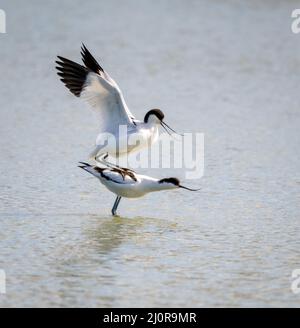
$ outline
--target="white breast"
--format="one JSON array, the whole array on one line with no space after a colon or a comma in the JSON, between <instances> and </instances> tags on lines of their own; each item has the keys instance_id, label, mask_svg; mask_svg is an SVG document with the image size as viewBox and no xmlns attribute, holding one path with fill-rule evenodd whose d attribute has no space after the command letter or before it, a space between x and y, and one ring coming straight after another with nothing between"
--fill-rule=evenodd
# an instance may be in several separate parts
<instances>
[{"instance_id":1,"label":"white breast","mask_svg":"<svg viewBox=\"0 0 300 328\"><path fill-rule=\"evenodd\" d=\"M122 176L122 174L113 171L109 169L103 171L101 176L99 178L102 184L106 186L107 189L119 196L129 198L135 198L143 196L146 192L141 186L141 181L137 175L134 175L134 179L128 175Z\"/></svg>"},{"instance_id":2,"label":"white breast","mask_svg":"<svg viewBox=\"0 0 300 328\"><path fill-rule=\"evenodd\" d=\"M138 151L147 147L157 141L159 135L158 131L158 127L155 125L151 127L145 126L144 123L141 123L136 126L128 128L127 134L119 134L115 135L105 134L99 134L96 141L96 145L103 145L103 147L99 147L99 151L102 153L109 153L110 156L116 157L123 156L123 155Z\"/></svg>"}]
</instances>

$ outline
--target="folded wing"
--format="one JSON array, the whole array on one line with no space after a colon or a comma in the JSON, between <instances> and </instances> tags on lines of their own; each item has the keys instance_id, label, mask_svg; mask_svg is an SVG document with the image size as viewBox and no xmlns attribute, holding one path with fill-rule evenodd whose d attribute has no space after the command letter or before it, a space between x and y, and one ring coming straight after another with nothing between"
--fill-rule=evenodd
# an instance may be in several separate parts
<instances>
[{"instance_id":1,"label":"folded wing","mask_svg":"<svg viewBox=\"0 0 300 328\"><path fill-rule=\"evenodd\" d=\"M132 171L128 171L128 170L113 168L115 169L104 169L102 172L101 177L108 181L119 184L132 184L138 181L136 174Z\"/></svg>"}]
</instances>

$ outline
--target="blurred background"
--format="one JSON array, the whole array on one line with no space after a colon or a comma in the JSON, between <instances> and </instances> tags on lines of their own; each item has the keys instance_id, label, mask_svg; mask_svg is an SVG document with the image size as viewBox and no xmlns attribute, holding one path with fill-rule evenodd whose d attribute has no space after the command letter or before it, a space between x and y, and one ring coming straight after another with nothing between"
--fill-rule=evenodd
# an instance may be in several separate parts
<instances>
[{"instance_id":1,"label":"blurred background","mask_svg":"<svg viewBox=\"0 0 300 328\"><path fill-rule=\"evenodd\" d=\"M68 307L97 306L191 307L206 306L299 306L300 296L291 291L292 270L300 268L299 210L300 120L299 103L300 35L291 32L291 12L300 5L298 1L245 1L239 0L163 1L66 1L2 0L0 8L6 11L7 34L0 34L0 150L0 268L6 272L6 294L0 294L0 306ZM77 161L87 159L87 154L92 150L97 132L97 122L88 106L68 92L55 73L55 59L58 54L79 62L82 41L120 86L130 109L140 119L150 108L162 108L171 126L181 132L202 132L205 136L205 169L203 179L188 182L194 187L202 187L199 193L176 191L152 194L137 200L122 199L119 208L120 218L110 217L110 211L115 197L95 180L77 168ZM184 171L171 169L149 170L145 173L158 177L175 175L183 179Z\"/></svg>"}]
</instances>

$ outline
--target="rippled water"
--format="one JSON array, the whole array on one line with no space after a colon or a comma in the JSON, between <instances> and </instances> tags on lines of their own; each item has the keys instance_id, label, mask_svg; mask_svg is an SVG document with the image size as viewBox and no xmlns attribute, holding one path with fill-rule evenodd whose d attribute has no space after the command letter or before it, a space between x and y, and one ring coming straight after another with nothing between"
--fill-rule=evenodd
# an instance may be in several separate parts
<instances>
[{"instance_id":1,"label":"rippled water","mask_svg":"<svg viewBox=\"0 0 300 328\"><path fill-rule=\"evenodd\" d=\"M0 268L6 272L6 294L0 294L0 306L299 306L300 296L291 292L292 271L300 267L299 215L300 115L299 110L300 36L291 33L291 10L297 7L297 1L250 1L190 1L188 5L180 1L162 1L156 4L145 1L90 1L83 7L80 1L52 1L46 4L39 1L6 1L1 4L7 15L7 34L0 34L0 147L2 155L0 163ZM76 167L78 160L85 160L92 148L98 126L88 107L70 94L59 81L54 70L54 60L57 53L79 61L79 48L82 41L100 58L103 65L119 83L130 107L139 119L151 108L159 107L165 112L169 123L178 130L205 133L205 173L203 179L184 183L202 189L199 193L176 191L154 193L138 200L121 200L118 219L109 215L115 197ZM174 175L184 179L184 170L149 170L145 173L159 177Z\"/></svg>"}]
</instances>

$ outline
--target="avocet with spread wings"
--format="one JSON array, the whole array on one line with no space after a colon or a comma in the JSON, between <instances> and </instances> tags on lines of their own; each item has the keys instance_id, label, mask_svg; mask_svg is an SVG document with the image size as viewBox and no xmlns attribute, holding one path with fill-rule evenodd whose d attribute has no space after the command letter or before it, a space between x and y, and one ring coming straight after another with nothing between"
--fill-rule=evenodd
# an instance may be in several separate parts
<instances>
[{"instance_id":1,"label":"avocet with spread wings","mask_svg":"<svg viewBox=\"0 0 300 328\"><path fill-rule=\"evenodd\" d=\"M160 125L169 133L168 129L175 132L172 128L164 122L164 115L162 111L158 109L153 109L147 112L143 121L136 120L126 105L122 92L117 84L99 64L83 44L81 53L84 66L63 57L58 56L57 66L58 74L65 85L75 96L85 99L99 114L99 119L100 127L99 134L96 140L96 146L89 156L102 163L106 163L105 158L109 155L117 158L118 157L147 147L157 140L159 133L158 129ZM120 133L119 126L126 126L126 134ZM108 133L116 142L104 142L108 137ZM130 137L135 137L130 140L138 140L138 142L131 144L129 141Z\"/></svg>"}]
</instances>

